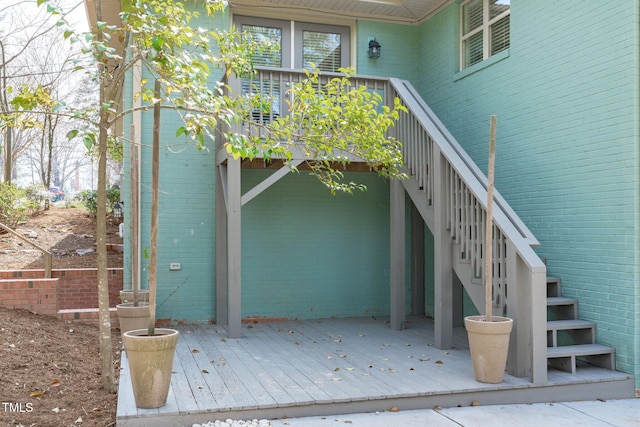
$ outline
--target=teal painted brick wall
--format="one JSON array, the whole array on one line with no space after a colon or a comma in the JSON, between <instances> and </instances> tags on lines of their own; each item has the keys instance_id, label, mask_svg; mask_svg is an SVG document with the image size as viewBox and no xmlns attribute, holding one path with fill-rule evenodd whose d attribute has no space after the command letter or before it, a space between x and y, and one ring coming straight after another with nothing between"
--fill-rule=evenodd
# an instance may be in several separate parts
<instances>
[{"instance_id":1,"label":"teal painted brick wall","mask_svg":"<svg viewBox=\"0 0 640 427\"><path fill-rule=\"evenodd\" d=\"M186 144L184 139L175 137L176 131L183 123L176 113L163 109L161 118L160 193L158 245L158 273L157 318L178 321L209 321L215 317L215 159L212 140L208 144L212 151L199 151L191 144ZM141 171L143 183L141 189L141 250L148 250L150 240L149 219L150 213L151 151L153 119L152 112L143 113L142 124L142 148ZM203 14L195 24L211 28L229 28L228 14L218 14L212 19ZM131 237L127 226L125 228L125 288L131 288ZM126 207L130 196L129 157L128 140L125 147L123 198ZM143 288L148 288L148 260L143 258L141 264L143 269L141 283ZM125 105L132 107L132 86L129 80L125 93ZM169 263L181 263L181 271L169 271ZM127 138L131 117L127 115L125 126Z\"/></svg>"},{"instance_id":2,"label":"teal painted brick wall","mask_svg":"<svg viewBox=\"0 0 640 427\"><path fill-rule=\"evenodd\" d=\"M376 76L389 76L416 81L419 76L418 63L411 59L416 58L419 48L418 27L367 21L358 21L357 30L357 74ZM374 37L382 46L380 59L368 59L368 49L369 37Z\"/></svg>"},{"instance_id":3,"label":"teal painted brick wall","mask_svg":"<svg viewBox=\"0 0 640 427\"><path fill-rule=\"evenodd\" d=\"M580 299L580 317L598 322L598 341L616 347L618 368L640 374L638 346L638 128L638 2L579 2L535 2L516 0L511 2L511 49L497 61L490 61L458 74L458 6L453 4L421 27L423 57L421 79L415 82L427 102L481 168L486 170L489 116L498 115L496 175L496 186L541 242L540 255L547 258L549 273L563 278L563 294Z\"/></svg>"},{"instance_id":4,"label":"teal painted brick wall","mask_svg":"<svg viewBox=\"0 0 640 427\"><path fill-rule=\"evenodd\" d=\"M339 317L388 314L389 310L389 202L388 183L372 173L358 173L348 178L367 184L367 192L350 195L339 194L334 196L314 178L303 171L299 174L290 174L243 207L242 214L243 233L242 242L242 316L301 318ZM243 175L243 192L266 177L269 172L261 170L244 170Z\"/></svg>"},{"instance_id":5,"label":"teal painted brick wall","mask_svg":"<svg viewBox=\"0 0 640 427\"><path fill-rule=\"evenodd\" d=\"M163 110L161 139L163 146L160 155L160 192L158 246L158 274L157 315L159 319L168 318L177 321L205 321L214 318L215 312L215 257L215 219L214 214L215 160L214 151L198 151L194 146L185 146L173 136L181 123L178 116ZM150 240L149 217L151 198L149 185L143 185L141 199L142 214L148 218L143 221L141 248L148 249ZM146 140L142 155L142 170L143 182L151 183L151 160L150 140ZM181 271L169 271L169 263L181 263ZM144 270L142 282L146 284L149 278ZM149 261L142 259L143 266ZM145 128L150 128L150 123Z\"/></svg>"}]
</instances>

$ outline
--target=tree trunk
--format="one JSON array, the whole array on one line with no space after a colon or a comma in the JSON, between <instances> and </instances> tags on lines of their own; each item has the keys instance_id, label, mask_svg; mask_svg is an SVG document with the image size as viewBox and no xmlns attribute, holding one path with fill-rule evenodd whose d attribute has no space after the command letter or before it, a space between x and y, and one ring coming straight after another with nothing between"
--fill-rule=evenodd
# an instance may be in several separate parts
<instances>
[{"instance_id":1,"label":"tree trunk","mask_svg":"<svg viewBox=\"0 0 640 427\"><path fill-rule=\"evenodd\" d=\"M109 295L107 263L106 234L106 203L108 136L109 129L111 124L109 120L109 112L103 108L100 112L98 147L98 174L96 224L98 283L99 338L100 346L101 372L101 381L104 389L111 392L116 392L115 375L113 363L110 314L109 307ZM100 64L99 73L101 79L100 90L100 105L107 103L110 99L107 95L108 86L105 81L105 72L104 65ZM96 0L96 10L98 14L98 20L102 21L102 0ZM102 30L98 30L98 40L104 40Z\"/></svg>"},{"instance_id":2,"label":"tree trunk","mask_svg":"<svg viewBox=\"0 0 640 427\"><path fill-rule=\"evenodd\" d=\"M97 194L96 229L97 249L98 287L99 326L100 342L101 375L102 385L106 390L115 392L115 375L113 366L110 313L109 308L109 292L107 264L106 231L106 174L108 130L102 118L99 133L98 185Z\"/></svg>"}]
</instances>

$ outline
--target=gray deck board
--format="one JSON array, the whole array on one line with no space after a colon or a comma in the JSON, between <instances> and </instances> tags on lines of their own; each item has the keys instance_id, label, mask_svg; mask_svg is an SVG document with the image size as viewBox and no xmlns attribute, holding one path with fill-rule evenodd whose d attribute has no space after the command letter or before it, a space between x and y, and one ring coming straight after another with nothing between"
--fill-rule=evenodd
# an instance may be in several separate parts
<instances>
[{"instance_id":1,"label":"gray deck board","mask_svg":"<svg viewBox=\"0 0 640 427\"><path fill-rule=\"evenodd\" d=\"M404 331L391 330L385 318L364 318L332 319L243 324L241 339L230 339L226 330L218 325L190 325L177 327L180 333L167 405L158 409L143 410L135 408L126 356L122 356L117 415L117 426L183 426L215 419L238 418L266 418L336 414L387 410L392 406L411 409L465 405L476 399L483 404L548 402L568 398L629 398L634 396L634 377L620 372L588 366L580 367L575 375L550 369L547 384L534 385L526 378L516 378L506 374L502 384L484 384L475 381L464 328L454 328L453 349L440 350L434 347L433 323L430 319L410 318Z\"/></svg>"},{"instance_id":2,"label":"gray deck board","mask_svg":"<svg viewBox=\"0 0 640 427\"><path fill-rule=\"evenodd\" d=\"M259 345L263 353L261 360L267 360L270 364L272 375L277 375L289 389L292 397L298 404L321 403L327 403L331 402L331 395L326 392L315 380L312 366L300 359L301 354L294 347L290 350L286 347L282 348L282 343L277 339L271 335L267 335L262 331L255 331L249 330L248 335L255 342Z\"/></svg>"}]
</instances>

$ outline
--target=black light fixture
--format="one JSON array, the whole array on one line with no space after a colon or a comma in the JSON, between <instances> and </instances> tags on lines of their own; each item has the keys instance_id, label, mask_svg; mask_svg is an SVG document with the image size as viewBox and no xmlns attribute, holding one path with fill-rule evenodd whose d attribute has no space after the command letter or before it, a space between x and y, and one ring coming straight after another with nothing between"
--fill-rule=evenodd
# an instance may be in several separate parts
<instances>
[{"instance_id":1,"label":"black light fixture","mask_svg":"<svg viewBox=\"0 0 640 427\"><path fill-rule=\"evenodd\" d=\"M381 45L377 42L375 38L373 38L373 39L369 41L368 50L368 54L369 58L376 59L380 57L381 49Z\"/></svg>"},{"instance_id":2,"label":"black light fixture","mask_svg":"<svg viewBox=\"0 0 640 427\"><path fill-rule=\"evenodd\" d=\"M116 202L112 209L113 217L116 218L121 219L123 214L123 207L121 203L120 202Z\"/></svg>"}]
</instances>

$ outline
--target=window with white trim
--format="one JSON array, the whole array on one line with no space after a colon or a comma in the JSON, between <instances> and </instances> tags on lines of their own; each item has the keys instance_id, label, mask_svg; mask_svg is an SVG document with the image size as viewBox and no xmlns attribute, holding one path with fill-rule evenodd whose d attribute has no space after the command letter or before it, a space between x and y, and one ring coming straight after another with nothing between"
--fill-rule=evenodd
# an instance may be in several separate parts
<instances>
[{"instance_id":1,"label":"window with white trim","mask_svg":"<svg viewBox=\"0 0 640 427\"><path fill-rule=\"evenodd\" d=\"M265 66L302 69L310 69L312 63L319 71L334 72L343 67L348 67L350 63L350 28L345 26L328 25L302 22L259 18L244 16L235 16L234 21L239 30L250 34L256 40L269 40L280 48L252 58L255 66Z\"/></svg>"},{"instance_id":2,"label":"window with white trim","mask_svg":"<svg viewBox=\"0 0 640 427\"><path fill-rule=\"evenodd\" d=\"M510 0L467 0L461 3L461 36L460 59L462 70L480 62L510 47Z\"/></svg>"}]
</instances>

